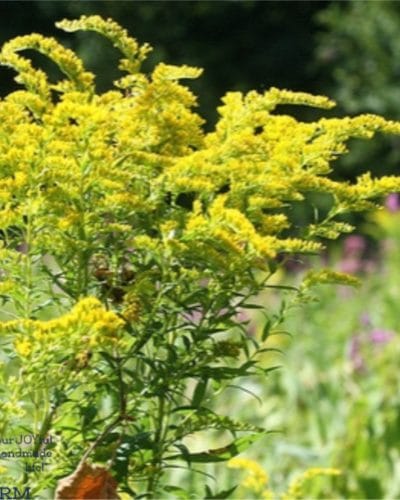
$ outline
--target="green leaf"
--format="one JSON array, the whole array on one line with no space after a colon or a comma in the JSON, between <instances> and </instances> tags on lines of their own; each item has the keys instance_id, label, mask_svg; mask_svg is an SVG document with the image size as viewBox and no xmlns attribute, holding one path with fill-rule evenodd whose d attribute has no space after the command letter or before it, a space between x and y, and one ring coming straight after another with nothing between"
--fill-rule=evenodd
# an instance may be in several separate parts
<instances>
[{"instance_id":1,"label":"green leaf","mask_svg":"<svg viewBox=\"0 0 400 500\"><path fill-rule=\"evenodd\" d=\"M280 369L283 367L280 365L276 365L268 368L257 367L258 371L260 371L265 374L269 374L267 373L274 371L278 369Z\"/></svg>"},{"instance_id":2,"label":"green leaf","mask_svg":"<svg viewBox=\"0 0 400 500\"><path fill-rule=\"evenodd\" d=\"M191 343L188 337L184 336L183 335L182 340L184 345L188 353L189 351L190 353L191 347Z\"/></svg>"},{"instance_id":3,"label":"green leaf","mask_svg":"<svg viewBox=\"0 0 400 500\"><path fill-rule=\"evenodd\" d=\"M384 498L384 492L381 483L377 477L369 476L365 476L361 477L356 477L361 489L365 496L365 498Z\"/></svg>"},{"instance_id":4,"label":"green leaf","mask_svg":"<svg viewBox=\"0 0 400 500\"><path fill-rule=\"evenodd\" d=\"M282 350L278 348L267 347L265 348L259 349L256 354L259 354L269 352L274 352L282 355L284 354Z\"/></svg>"},{"instance_id":5,"label":"green leaf","mask_svg":"<svg viewBox=\"0 0 400 500\"><path fill-rule=\"evenodd\" d=\"M262 331L261 340L264 341L268 338L272 326L272 322L270 318L267 318L264 326Z\"/></svg>"},{"instance_id":6,"label":"green leaf","mask_svg":"<svg viewBox=\"0 0 400 500\"><path fill-rule=\"evenodd\" d=\"M265 306L264 306L257 304L247 303L243 303L242 305L241 303L241 308L246 309L255 309L259 310L261 309L265 309Z\"/></svg>"},{"instance_id":7,"label":"green leaf","mask_svg":"<svg viewBox=\"0 0 400 500\"><path fill-rule=\"evenodd\" d=\"M253 375L256 372L248 370L254 366L257 362L253 360L248 360L239 367L234 368L234 367L205 366L198 370L192 375L196 376L200 376L216 380L231 379L238 377Z\"/></svg>"},{"instance_id":8,"label":"green leaf","mask_svg":"<svg viewBox=\"0 0 400 500\"><path fill-rule=\"evenodd\" d=\"M237 489L238 485L235 485L235 486L229 489L214 493L212 491L208 486L206 486L205 493L205 500L220 499L225 499L227 498Z\"/></svg>"},{"instance_id":9,"label":"green leaf","mask_svg":"<svg viewBox=\"0 0 400 500\"><path fill-rule=\"evenodd\" d=\"M261 405L262 405L262 401L260 397L258 396L252 391L248 389L241 386L239 386L235 384L230 384L226 387L229 388L236 389L244 392L250 395L256 399L259 403Z\"/></svg>"},{"instance_id":10,"label":"green leaf","mask_svg":"<svg viewBox=\"0 0 400 500\"><path fill-rule=\"evenodd\" d=\"M259 433L238 438L233 441L227 446L216 449L211 449L203 452L195 453L184 453L167 457L165 458L171 460L182 459L190 463L210 463L226 461L245 451L249 446L262 437L266 436L270 432L264 431Z\"/></svg>"},{"instance_id":11,"label":"green leaf","mask_svg":"<svg viewBox=\"0 0 400 500\"><path fill-rule=\"evenodd\" d=\"M191 404L193 407L198 408L201 404L205 395L207 389L208 379L209 378L204 378L200 379L195 388L192 399Z\"/></svg>"},{"instance_id":12,"label":"green leaf","mask_svg":"<svg viewBox=\"0 0 400 500\"><path fill-rule=\"evenodd\" d=\"M177 486L171 485L166 485L161 488L165 491L173 494L175 498L185 500L189 499L190 497L188 492L182 488Z\"/></svg>"},{"instance_id":13,"label":"green leaf","mask_svg":"<svg viewBox=\"0 0 400 500\"><path fill-rule=\"evenodd\" d=\"M91 406L80 408L80 411L83 418L82 426L85 428L93 421L97 414L98 410L94 405L89 405Z\"/></svg>"}]
</instances>

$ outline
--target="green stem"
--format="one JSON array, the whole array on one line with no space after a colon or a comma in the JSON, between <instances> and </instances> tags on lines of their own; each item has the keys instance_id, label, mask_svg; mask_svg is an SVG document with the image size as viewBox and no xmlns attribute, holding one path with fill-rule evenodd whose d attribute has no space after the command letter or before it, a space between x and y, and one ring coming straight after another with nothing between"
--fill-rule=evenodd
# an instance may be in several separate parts
<instances>
[{"instance_id":1,"label":"green stem","mask_svg":"<svg viewBox=\"0 0 400 500\"><path fill-rule=\"evenodd\" d=\"M120 358L116 358L117 363L118 365L117 372L119 388L119 404L120 404L118 416L110 423L90 446L83 455L79 463L78 468L86 461L89 456L95 449L103 440L114 428L120 424L124 425L126 419L127 401L127 395L125 391L125 387L122 375L122 361ZM116 446L115 451L113 455L109 461L109 467L111 467L116 459L116 453L118 448L122 441L123 435L123 431L122 431Z\"/></svg>"},{"instance_id":2,"label":"green stem","mask_svg":"<svg viewBox=\"0 0 400 500\"><path fill-rule=\"evenodd\" d=\"M84 217L84 213L81 213L81 219L79 229L79 243L81 247L78 254L78 287L77 299L87 295L88 279L88 266L87 249L85 248L86 242L85 222Z\"/></svg>"},{"instance_id":3,"label":"green stem","mask_svg":"<svg viewBox=\"0 0 400 500\"><path fill-rule=\"evenodd\" d=\"M50 409L42 423L38 436L32 451L33 458L41 449L44 440L48 433L50 429L56 412L58 407L57 403L53 403L50 408ZM24 471L23 480L22 478L23 483L21 484L26 484L28 480L28 473L26 469Z\"/></svg>"},{"instance_id":4,"label":"green stem","mask_svg":"<svg viewBox=\"0 0 400 500\"><path fill-rule=\"evenodd\" d=\"M119 406L120 404L119 413L119 417L120 415L122 429L118 439L113 453L108 462L109 468L111 468L116 460L117 456L118 449L122 443L125 432L126 425L127 409L127 395L125 391L125 386L123 378L122 369L122 362L121 358L117 357L116 359L118 367L117 371L119 390Z\"/></svg>"},{"instance_id":5,"label":"green stem","mask_svg":"<svg viewBox=\"0 0 400 500\"><path fill-rule=\"evenodd\" d=\"M88 295L87 293L89 282L89 259L88 244L86 230L86 219L85 217L87 205L85 200L86 178L89 171L89 160L87 152L79 163L81 172L79 188L79 199L78 208L79 212L78 239L79 248L78 253L78 269L77 298ZM89 137L87 137L85 143L85 151L87 151Z\"/></svg>"},{"instance_id":6,"label":"green stem","mask_svg":"<svg viewBox=\"0 0 400 500\"><path fill-rule=\"evenodd\" d=\"M121 417L119 414L118 417L112 421L89 447L86 451L81 458L81 459L77 468L78 469L87 459L92 452L111 431L121 422Z\"/></svg>"},{"instance_id":7,"label":"green stem","mask_svg":"<svg viewBox=\"0 0 400 500\"><path fill-rule=\"evenodd\" d=\"M31 256L32 248L32 224L31 201L31 188L29 188L28 195L28 208L26 216L26 222L25 235L24 242L21 244L26 245L26 252L21 252L23 253L22 257L24 264L24 271L25 283L24 290L23 317L27 318L31 318L32 312L32 295L33 281Z\"/></svg>"},{"instance_id":8,"label":"green stem","mask_svg":"<svg viewBox=\"0 0 400 500\"><path fill-rule=\"evenodd\" d=\"M156 491L161 474L161 466L164 449L165 432L164 427L164 421L166 416L165 405L166 401L164 396L158 396L158 409L155 421L155 428L154 441L153 456L150 473L147 485L147 494L149 498L153 498Z\"/></svg>"}]
</instances>

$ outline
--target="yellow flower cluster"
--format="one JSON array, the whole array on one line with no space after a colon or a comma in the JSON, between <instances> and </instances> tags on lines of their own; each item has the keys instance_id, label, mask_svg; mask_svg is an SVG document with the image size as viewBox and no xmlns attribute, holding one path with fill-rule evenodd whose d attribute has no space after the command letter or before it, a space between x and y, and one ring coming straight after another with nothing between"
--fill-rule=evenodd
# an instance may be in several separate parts
<instances>
[{"instance_id":1,"label":"yellow flower cluster","mask_svg":"<svg viewBox=\"0 0 400 500\"><path fill-rule=\"evenodd\" d=\"M130 322L134 322L137 321L140 315L140 301L136 294L132 293L128 293L124 298L124 307L122 313L123 318Z\"/></svg>"},{"instance_id":2,"label":"yellow flower cluster","mask_svg":"<svg viewBox=\"0 0 400 500\"><path fill-rule=\"evenodd\" d=\"M70 312L58 318L47 321L24 319L14 320L0 323L0 333L7 334L17 334L15 342L15 350L22 357L28 357L40 354L43 349L47 351L56 350L62 352L69 352L76 353L85 348L93 348L117 345L124 322L116 313L106 310L98 299L90 296L79 301Z\"/></svg>"},{"instance_id":3,"label":"yellow flower cluster","mask_svg":"<svg viewBox=\"0 0 400 500\"><path fill-rule=\"evenodd\" d=\"M12 59L16 52L28 49L36 50L46 56L50 57L67 77L70 85L60 86L66 91L71 90L75 88L84 91L93 91L93 76L90 72L85 72L81 61L75 54L75 53L59 44L54 38L46 38L38 34L34 34L17 37L7 43L3 46L2 53L5 62L12 66ZM49 96L50 85L46 89L45 94Z\"/></svg>"},{"instance_id":4,"label":"yellow flower cluster","mask_svg":"<svg viewBox=\"0 0 400 500\"><path fill-rule=\"evenodd\" d=\"M152 47L146 44L140 47L137 42L128 35L127 31L123 29L111 19L104 20L99 16L95 15L89 17L83 16L78 20L66 20L56 23L56 26L66 31L71 32L82 30L98 32L110 40L113 44L125 57L120 64L120 69L127 71L129 73L135 73L140 69L140 65Z\"/></svg>"},{"instance_id":5,"label":"yellow flower cluster","mask_svg":"<svg viewBox=\"0 0 400 500\"><path fill-rule=\"evenodd\" d=\"M229 468L240 469L245 470L248 474L242 482L241 485L246 488L247 488L256 493L260 493L266 486L269 480L267 473L264 470L256 461L250 459L244 458L240 458L236 457L229 460L228 465Z\"/></svg>"},{"instance_id":6,"label":"yellow flower cluster","mask_svg":"<svg viewBox=\"0 0 400 500\"><path fill-rule=\"evenodd\" d=\"M337 476L341 474L340 470L335 468L315 467L308 469L291 483L287 491L280 495L276 495L272 490L267 488L269 481L268 475L260 465L259 463L251 459L236 457L229 460L228 465L229 468L245 470L249 474L241 481L240 486L256 494L261 498L268 500L272 500L279 497L282 500L298 500L310 497L305 490L306 483L315 478L321 476Z\"/></svg>"},{"instance_id":7,"label":"yellow flower cluster","mask_svg":"<svg viewBox=\"0 0 400 500\"><path fill-rule=\"evenodd\" d=\"M323 476L337 476L341 475L341 470L334 468L325 468L315 467L306 470L301 476L297 478L291 483L287 492L282 496L282 500L296 500L300 499L307 498L307 494L305 490L305 484L316 477Z\"/></svg>"},{"instance_id":8,"label":"yellow flower cluster","mask_svg":"<svg viewBox=\"0 0 400 500\"><path fill-rule=\"evenodd\" d=\"M317 271L311 270L305 275L302 286L308 288L317 284L338 284L350 286L360 286L360 281L356 277L343 273L326 269Z\"/></svg>"}]
</instances>

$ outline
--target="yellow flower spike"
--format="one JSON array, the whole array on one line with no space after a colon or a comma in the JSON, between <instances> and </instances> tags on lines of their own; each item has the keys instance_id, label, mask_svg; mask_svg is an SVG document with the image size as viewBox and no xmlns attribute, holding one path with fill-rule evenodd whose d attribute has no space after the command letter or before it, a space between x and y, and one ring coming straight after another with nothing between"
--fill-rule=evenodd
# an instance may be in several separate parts
<instances>
[{"instance_id":1,"label":"yellow flower spike","mask_svg":"<svg viewBox=\"0 0 400 500\"><path fill-rule=\"evenodd\" d=\"M311 270L304 277L302 286L308 288L317 284L338 284L357 287L360 286L360 280L354 276L344 273L334 271L327 269L322 270L318 271Z\"/></svg>"},{"instance_id":2,"label":"yellow flower spike","mask_svg":"<svg viewBox=\"0 0 400 500\"><path fill-rule=\"evenodd\" d=\"M106 20L97 15L91 16L82 16L77 20L64 20L56 23L56 26L68 32L74 32L79 30L92 31L98 32L110 40L117 49L126 57L120 61L120 69L127 71L130 73L135 73L139 71L141 63L152 49L148 44L140 46L135 39L129 36L127 31L115 22L110 19Z\"/></svg>"},{"instance_id":3,"label":"yellow flower spike","mask_svg":"<svg viewBox=\"0 0 400 500\"><path fill-rule=\"evenodd\" d=\"M268 489L261 493L261 498L264 500L274 500L276 497L272 491Z\"/></svg>"},{"instance_id":4,"label":"yellow flower spike","mask_svg":"<svg viewBox=\"0 0 400 500\"><path fill-rule=\"evenodd\" d=\"M30 341L26 339L22 338L18 338L15 342L15 349L18 354L22 357L27 357L31 354L32 350L32 345Z\"/></svg>"},{"instance_id":5,"label":"yellow flower spike","mask_svg":"<svg viewBox=\"0 0 400 500\"><path fill-rule=\"evenodd\" d=\"M277 253L277 238L270 236L265 236L263 237L256 233L251 240L251 244L259 255L264 258L271 259L275 258Z\"/></svg>"},{"instance_id":6,"label":"yellow flower spike","mask_svg":"<svg viewBox=\"0 0 400 500\"><path fill-rule=\"evenodd\" d=\"M46 339L46 335L41 328L37 328L37 329L33 331L32 336L34 340L40 342Z\"/></svg>"},{"instance_id":7,"label":"yellow flower spike","mask_svg":"<svg viewBox=\"0 0 400 500\"><path fill-rule=\"evenodd\" d=\"M91 73L85 72L81 60L75 54L75 53L59 44L55 39L43 37L42 35L34 33L34 34L17 37L6 44L3 48L3 52L7 54L11 54L22 50L31 49L35 50L47 56L58 65L61 71L67 76L77 89L85 91L92 90L94 77Z\"/></svg>"},{"instance_id":8,"label":"yellow flower spike","mask_svg":"<svg viewBox=\"0 0 400 500\"><path fill-rule=\"evenodd\" d=\"M315 467L307 470L301 475L297 478L291 483L287 492L282 495L282 500L299 500L307 497L307 493L305 490L305 484L309 481L316 477L321 476L337 476L342 474L341 470L334 468L325 468Z\"/></svg>"},{"instance_id":9,"label":"yellow flower spike","mask_svg":"<svg viewBox=\"0 0 400 500\"><path fill-rule=\"evenodd\" d=\"M196 79L202 74L203 70L202 68L191 67L186 65L178 66L168 65L163 63L159 63L156 67L152 74L153 81L162 80L168 80L191 79Z\"/></svg>"},{"instance_id":10,"label":"yellow flower spike","mask_svg":"<svg viewBox=\"0 0 400 500\"><path fill-rule=\"evenodd\" d=\"M82 299L74 306L70 312L60 317L47 321L24 319L0 323L0 332L11 333L24 333L16 338L15 345L15 350L21 357L28 357L33 350L45 348L49 351L63 349L62 339L68 338L69 347L78 350L86 343L93 347L102 346L119 341L125 321L115 313L105 309L101 302L95 297L87 297Z\"/></svg>"},{"instance_id":11,"label":"yellow flower spike","mask_svg":"<svg viewBox=\"0 0 400 500\"><path fill-rule=\"evenodd\" d=\"M272 109L278 104L286 104L303 105L326 109L331 109L336 105L334 101L324 96L317 96L302 92L296 92L279 89L272 87L267 91L263 97L263 99L269 110L272 105Z\"/></svg>"},{"instance_id":12,"label":"yellow flower spike","mask_svg":"<svg viewBox=\"0 0 400 500\"><path fill-rule=\"evenodd\" d=\"M44 108L50 105L49 101L50 97L50 87L46 75L42 70L34 69L30 62L26 59L15 54L13 41L5 43L0 54L0 65L7 66L15 70L18 74L15 79L18 83L22 83L28 90L39 97L40 107Z\"/></svg>"},{"instance_id":13,"label":"yellow flower spike","mask_svg":"<svg viewBox=\"0 0 400 500\"><path fill-rule=\"evenodd\" d=\"M229 232L219 227L214 228L210 234L229 251L234 252L232 253L242 254L244 245L243 243L241 244L240 240Z\"/></svg>"},{"instance_id":14,"label":"yellow flower spike","mask_svg":"<svg viewBox=\"0 0 400 500\"><path fill-rule=\"evenodd\" d=\"M124 308L122 314L123 318L130 322L136 322L140 317L141 308L139 300L134 294L128 294L124 299Z\"/></svg>"},{"instance_id":15,"label":"yellow flower spike","mask_svg":"<svg viewBox=\"0 0 400 500\"><path fill-rule=\"evenodd\" d=\"M14 418L20 418L26 416L26 410L23 409L18 401L13 401L15 402L7 402L3 404L0 404L0 409L2 413L9 412L12 416Z\"/></svg>"},{"instance_id":16,"label":"yellow flower spike","mask_svg":"<svg viewBox=\"0 0 400 500\"><path fill-rule=\"evenodd\" d=\"M255 461L250 459L242 458L233 458L228 461L228 467L230 468L241 469L249 473L244 479L241 484L243 487L247 488L256 493L259 493L267 486L269 479L268 475L259 464Z\"/></svg>"}]
</instances>

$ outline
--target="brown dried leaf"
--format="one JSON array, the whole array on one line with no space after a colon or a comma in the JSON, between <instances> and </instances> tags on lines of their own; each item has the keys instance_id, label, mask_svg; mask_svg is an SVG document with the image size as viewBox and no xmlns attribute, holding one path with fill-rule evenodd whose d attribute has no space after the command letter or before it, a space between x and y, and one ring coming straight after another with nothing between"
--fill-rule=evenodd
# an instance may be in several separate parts
<instances>
[{"instance_id":1,"label":"brown dried leaf","mask_svg":"<svg viewBox=\"0 0 400 500\"><path fill-rule=\"evenodd\" d=\"M81 500L85 499L98 500L119 500L120 498L116 490L118 484L105 468L88 464L84 462L70 475L62 479L58 483L55 495L55 500L62 500L66 499L73 500Z\"/></svg>"}]
</instances>

